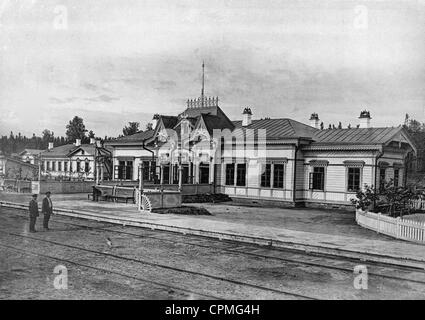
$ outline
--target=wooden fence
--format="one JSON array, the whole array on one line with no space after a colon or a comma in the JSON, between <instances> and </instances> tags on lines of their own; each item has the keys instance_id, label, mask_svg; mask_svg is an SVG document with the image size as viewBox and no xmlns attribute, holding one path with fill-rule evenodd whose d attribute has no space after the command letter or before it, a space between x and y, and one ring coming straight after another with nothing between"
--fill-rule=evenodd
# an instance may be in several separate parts
<instances>
[{"instance_id":1,"label":"wooden fence","mask_svg":"<svg viewBox=\"0 0 425 320\"><path fill-rule=\"evenodd\" d=\"M384 215L380 213L374 213L356 209L356 222L361 226L392 237L399 239L421 243L425 243L425 222L422 222L405 219L399 217L395 218Z\"/></svg>"}]
</instances>

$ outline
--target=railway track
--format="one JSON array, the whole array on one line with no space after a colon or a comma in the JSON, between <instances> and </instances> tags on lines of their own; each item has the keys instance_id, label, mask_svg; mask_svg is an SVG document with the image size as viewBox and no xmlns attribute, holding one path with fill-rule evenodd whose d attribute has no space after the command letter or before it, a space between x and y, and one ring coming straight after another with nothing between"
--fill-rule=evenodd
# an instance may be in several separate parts
<instances>
[{"instance_id":1,"label":"railway track","mask_svg":"<svg viewBox=\"0 0 425 320\"><path fill-rule=\"evenodd\" d=\"M245 248L250 247L261 249L265 249L265 246L255 245L242 245L237 242L233 242L229 240L225 240L226 243L235 244L236 248L213 248L225 252L233 253L267 259L275 260L289 263L302 264L308 266L323 268L330 270L335 270L344 272L353 273L353 267L331 265L332 262L349 261L355 265L364 264L364 261L346 258L342 259L334 256L330 256L320 255L316 253L310 253L312 257L323 259L322 263L312 261L311 257L298 259L283 257L272 256L264 254L246 251ZM381 268L381 272L372 271L368 270L368 275L390 280L405 281L425 285L425 270L417 268L390 265L382 263L374 263L373 266L376 269ZM171 243L175 243L204 248L211 248L211 246L199 243L177 240L175 238L176 234L168 231L161 231L162 234L170 234L170 239L147 234L140 235L135 233L101 227L89 226L78 223L59 221L56 218L55 223L93 230L104 231L110 233L121 234L139 238L149 238L160 241ZM424 280L409 278L388 274L394 271L403 272L414 272L424 276ZM266 248L269 250L288 253L295 255L301 256L296 250L282 249L272 248L274 249ZM17 209L8 209L13 216L21 218L26 218L26 216L12 213L13 210L24 210L15 208ZM209 241L219 242L219 241L206 238ZM201 236L193 236L200 238L205 239ZM116 227L116 225L111 224L111 227Z\"/></svg>"},{"instance_id":2,"label":"railway track","mask_svg":"<svg viewBox=\"0 0 425 320\"><path fill-rule=\"evenodd\" d=\"M261 291L265 293L269 292L281 295L287 297L310 300L318 300L318 298L305 295L284 290L276 289L236 280L195 271L189 270L139 259L127 257L111 253L76 246L60 242L17 233L8 231L0 228L0 233L33 241L43 242L48 244L101 256L118 259L129 262L141 264L156 268L161 268L170 271L185 274L194 277L209 279L243 287L247 287ZM124 274L115 272L102 268L95 267L67 259L65 259L46 254L32 252L15 246L0 244L0 246L43 257L71 263L78 266L95 268L100 271L114 273L123 276L127 276ZM141 281L149 281L148 279L137 277L134 279ZM171 287L169 285L157 282L153 284ZM209 298L220 299L224 299L216 296L209 296ZM186 290L175 286L175 289L182 291L182 290ZM200 295L206 295L196 292L190 292Z\"/></svg>"},{"instance_id":3,"label":"railway track","mask_svg":"<svg viewBox=\"0 0 425 320\"><path fill-rule=\"evenodd\" d=\"M217 296L201 293L183 288L154 281L144 278L133 276L119 272L93 266L86 264L81 263L67 259L55 257L53 256L40 253L35 253L29 250L13 246L7 245L0 243L0 247L15 251L29 255L46 258L60 262L65 263L79 267L116 275L132 280L139 281L145 283L152 284L168 290L172 289L182 293L187 293L191 294L208 299L220 300L221 298Z\"/></svg>"}]
</instances>

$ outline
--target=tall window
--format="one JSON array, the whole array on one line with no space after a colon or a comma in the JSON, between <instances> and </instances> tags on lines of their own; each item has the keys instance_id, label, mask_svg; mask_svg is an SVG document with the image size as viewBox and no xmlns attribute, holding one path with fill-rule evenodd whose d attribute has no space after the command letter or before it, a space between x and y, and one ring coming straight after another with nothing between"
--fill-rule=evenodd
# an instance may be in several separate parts
<instances>
[{"instance_id":1,"label":"tall window","mask_svg":"<svg viewBox=\"0 0 425 320\"><path fill-rule=\"evenodd\" d=\"M274 164L273 169L273 188L283 188L284 184L284 165L282 164Z\"/></svg>"},{"instance_id":2,"label":"tall window","mask_svg":"<svg viewBox=\"0 0 425 320\"><path fill-rule=\"evenodd\" d=\"M271 184L271 164L266 164L262 165L261 183L261 187L263 187L270 188Z\"/></svg>"},{"instance_id":3,"label":"tall window","mask_svg":"<svg viewBox=\"0 0 425 320\"><path fill-rule=\"evenodd\" d=\"M182 184L186 184L189 183L189 165L187 164L183 164L182 167Z\"/></svg>"},{"instance_id":4,"label":"tall window","mask_svg":"<svg viewBox=\"0 0 425 320\"><path fill-rule=\"evenodd\" d=\"M174 164L173 167L173 176L172 183L174 184L178 184L179 174L179 168L178 164Z\"/></svg>"},{"instance_id":5,"label":"tall window","mask_svg":"<svg viewBox=\"0 0 425 320\"><path fill-rule=\"evenodd\" d=\"M76 172L80 173L81 171L81 165L80 160L77 160L76 165Z\"/></svg>"},{"instance_id":6,"label":"tall window","mask_svg":"<svg viewBox=\"0 0 425 320\"><path fill-rule=\"evenodd\" d=\"M169 184L170 176L170 165L164 165L162 168L163 183L165 184Z\"/></svg>"},{"instance_id":7,"label":"tall window","mask_svg":"<svg viewBox=\"0 0 425 320\"><path fill-rule=\"evenodd\" d=\"M56 162L54 161L52 161L52 171L56 171Z\"/></svg>"},{"instance_id":8,"label":"tall window","mask_svg":"<svg viewBox=\"0 0 425 320\"><path fill-rule=\"evenodd\" d=\"M399 169L394 169L394 186L397 187L399 186Z\"/></svg>"},{"instance_id":9,"label":"tall window","mask_svg":"<svg viewBox=\"0 0 425 320\"><path fill-rule=\"evenodd\" d=\"M58 163L58 171L60 171L61 173L62 169L62 163L60 160Z\"/></svg>"},{"instance_id":10,"label":"tall window","mask_svg":"<svg viewBox=\"0 0 425 320\"><path fill-rule=\"evenodd\" d=\"M226 164L226 179L225 184L228 185L234 185L234 183L235 167L233 163L229 163L231 164Z\"/></svg>"},{"instance_id":11,"label":"tall window","mask_svg":"<svg viewBox=\"0 0 425 320\"><path fill-rule=\"evenodd\" d=\"M348 168L348 183L347 190L350 192L354 192L359 190L360 188L360 177L361 169L359 168Z\"/></svg>"},{"instance_id":12,"label":"tall window","mask_svg":"<svg viewBox=\"0 0 425 320\"><path fill-rule=\"evenodd\" d=\"M129 161L120 160L118 163L118 166L115 166L115 171L114 175L116 179L125 180L132 180L133 174L133 161L129 160Z\"/></svg>"},{"instance_id":13,"label":"tall window","mask_svg":"<svg viewBox=\"0 0 425 320\"><path fill-rule=\"evenodd\" d=\"M68 170L68 162L64 162L64 172L67 172Z\"/></svg>"},{"instance_id":14,"label":"tall window","mask_svg":"<svg viewBox=\"0 0 425 320\"><path fill-rule=\"evenodd\" d=\"M209 164L207 163L201 163L199 167L200 181L201 184L205 184L209 183Z\"/></svg>"},{"instance_id":15,"label":"tall window","mask_svg":"<svg viewBox=\"0 0 425 320\"><path fill-rule=\"evenodd\" d=\"M84 169L85 173L88 173L90 168L89 165L89 161L85 161L85 168Z\"/></svg>"},{"instance_id":16,"label":"tall window","mask_svg":"<svg viewBox=\"0 0 425 320\"><path fill-rule=\"evenodd\" d=\"M150 179L150 161L143 161L143 181L149 181Z\"/></svg>"},{"instance_id":17,"label":"tall window","mask_svg":"<svg viewBox=\"0 0 425 320\"><path fill-rule=\"evenodd\" d=\"M246 164L244 163L242 164L237 164L237 170L236 185L239 186L246 186Z\"/></svg>"},{"instance_id":18,"label":"tall window","mask_svg":"<svg viewBox=\"0 0 425 320\"><path fill-rule=\"evenodd\" d=\"M325 168L323 167L314 167L313 170L314 171L310 173L310 186L309 188L313 190L324 190L324 182Z\"/></svg>"},{"instance_id":19,"label":"tall window","mask_svg":"<svg viewBox=\"0 0 425 320\"><path fill-rule=\"evenodd\" d=\"M382 191L385 185L386 173L386 169L384 168L380 168L379 173L380 181L379 179L380 183L380 188Z\"/></svg>"}]
</instances>

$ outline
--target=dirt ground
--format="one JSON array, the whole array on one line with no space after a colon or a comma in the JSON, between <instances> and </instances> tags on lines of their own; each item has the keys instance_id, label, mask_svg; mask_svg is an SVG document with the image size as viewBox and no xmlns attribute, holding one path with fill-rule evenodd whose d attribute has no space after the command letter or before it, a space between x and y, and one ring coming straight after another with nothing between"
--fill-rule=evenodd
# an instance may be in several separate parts
<instances>
[{"instance_id":1,"label":"dirt ground","mask_svg":"<svg viewBox=\"0 0 425 320\"><path fill-rule=\"evenodd\" d=\"M326 234L331 235L337 235L353 237L360 237L364 239L394 241L394 239L385 236L358 226L355 220L355 212L351 212L340 210L328 210L305 208L288 208L252 207L230 202L225 203L211 204L210 203L192 204L191 205L203 207L212 213L214 216L208 216L208 219L225 220L225 221L241 223L248 225L269 226L285 229Z\"/></svg>"},{"instance_id":2,"label":"dirt ground","mask_svg":"<svg viewBox=\"0 0 425 320\"><path fill-rule=\"evenodd\" d=\"M353 270L355 263L343 260L335 260L261 247L136 228L115 226L107 224L58 216L54 216L51 224L52 230L28 234L28 218L22 211L0 208L0 299L209 299L213 297L221 299L294 299L282 292L288 292L325 299L402 299L425 298L425 285L370 276L368 290L358 290L353 285L354 277ZM55 289L53 283L55 278L54 269L59 264L66 266L68 273L68 290ZM310 262L315 261L327 266L346 266L348 271L333 269L328 267L308 265L302 261ZM422 277L425 284L425 274L418 275L403 272L402 276ZM108 236L114 244L109 248L106 240ZM228 283L225 279L237 281L243 284ZM283 259L293 258L298 262L288 262ZM263 255L251 255L246 252L259 253ZM40 230L40 218L37 225ZM377 269L371 265L370 270Z\"/></svg>"}]
</instances>

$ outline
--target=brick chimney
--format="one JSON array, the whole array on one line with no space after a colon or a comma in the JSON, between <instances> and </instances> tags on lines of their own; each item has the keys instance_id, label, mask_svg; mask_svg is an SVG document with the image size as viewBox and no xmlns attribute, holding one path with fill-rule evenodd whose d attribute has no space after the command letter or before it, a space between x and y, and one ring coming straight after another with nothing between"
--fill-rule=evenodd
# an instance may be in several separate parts
<instances>
[{"instance_id":1,"label":"brick chimney","mask_svg":"<svg viewBox=\"0 0 425 320\"><path fill-rule=\"evenodd\" d=\"M252 122L252 113L250 108L244 108L242 115L243 115L242 124L242 126L249 126Z\"/></svg>"},{"instance_id":2,"label":"brick chimney","mask_svg":"<svg viewBox=\"0 0 425 320\"><path fill-rule=\"evenodd\" d=\"M370 116L370 112L366 110L362 110L359 117L360 121L360 125L359 128L370 128L371 126L370 122L371 118Z\"/></svg>"},{"instance_id":3,"label":"brick chimney","mask_svg":"<svg viewBox=\"0 0 425 320\"><path fill-rule=\"evenodd\" d=\"M53 142L49 142L48 145L48 150L52 150L54 147L54 143Z\"/></svg>"},{"instance_id":4,"label":"brick chimney","mask_svg":"<svg viewBox=\"0 0 425 320\"><path fill-rule=\"evenodd\" d=\"M315 127L313 128L319 129L320 124L319 123L319 119L320 121L318 114L316 113L312 113L310 119L310 126Z\"/></svg>"},{"instance_id":5,"label":"brick chimney","mask_svg":"<svg viewBox=\"0 0 425 320\"><path fill-rule=\"evenodd\" d=\"M78 146L76 147L81 146L81 139L76 139L75 144L75 146Z\"/></svg>"}]
</instances>

